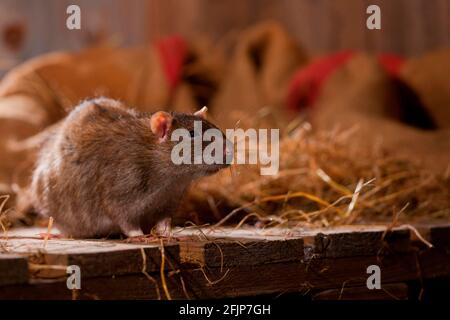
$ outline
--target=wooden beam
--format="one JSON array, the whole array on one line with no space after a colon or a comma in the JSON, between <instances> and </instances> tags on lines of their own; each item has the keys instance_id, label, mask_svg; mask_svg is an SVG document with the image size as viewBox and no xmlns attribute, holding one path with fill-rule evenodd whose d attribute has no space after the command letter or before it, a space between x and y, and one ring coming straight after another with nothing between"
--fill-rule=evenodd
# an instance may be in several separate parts
<instances>
[{"instance_id":1,"label":"wooden beam","mask_svg":"<svg viewBox=\"0 0 450 320\"><path fill-rule=\"evenodd\" d=\"M28 279L28 264L26 259L20 256L12 254L0 253L0 286L16 284L26 283Z\"/></svg>"},{"instance_id":2,"label":"wooden beam","mask_svg":"<svg viewBox=\"0 0 450 320\"><path fill-rule=\"evenodd\" d=\"M351 225L349 226L336 227L328 229L314 229L305 231L304 236L305 246L308 247L307 254L328 258L377 255L383 250L387 250L399 252L404 252L408 250L410 246L410 233L408 229L404 228L395 228L386 233L386 226Z\"/></svg>"},{"instance_id":3,"label":"wooden beam","mask_svg":"<svg viewBox=\"0 0 450 320\"><path fill-rule=\"evenodd\" d=\"M165 246L165 255L173 257L174 263L167 263L164 275L171 298L220 298L299 292L310 295L329 290L327 294L323 293L322 299L344 289L351 297L357 294L352 291L348 292L346 288L364 288L368 276L367 267L374 264L380 266L382 287L414 280L450 277L450 252L446 246L449 234L444 226L429 227L427 238L441 244L430 249L410 241L409 229L398 228L385 235L385 227L356 226L327 229L306 230L302 228L294 229L241 229L235 230L231 228L175 229L173 234L178 243ZM133 244L109 240L49 240L45 246L43 240L34 238L27 232L27 238L13 233L8 239L0 240L2 247L27 257L34 277L28 284L3 284L0 293L0 298L39 298L46 290L50 294L40 298L72 298L72 293L66 288L65 281L66 274L64 268L45 274L46 267L79 264L82 271L82 290L77 293L77 298L87 299L130 298L165 298L159 270L161 253L157 244ZM141 249L145 254L147 259L146 276L141 272L143 264Z\"/></svg>"},{"instance_id":4,"label":"wooden beam","mask_svg":"<svg viewBox=\"0 0 450 320\"><path fill-rule=\"evenodd\" d=\"M84 240L52 239L47 242L37 238L19 238L15 237L0 238L0 244L10 252L28 257L30 276L34 278L63 278L67 277L66 267L70 265L76 265L81 268L83 278L127 274L141 272L145 264L146 272L159 272L161 261L160 244L134 244L121 241ZM179 246L174 243L165 243L164 249L167 262L164 267L168 268L172 265L177 266L179 262ZM144 264L143 255L146 259L145 263Z\"/></svg>"},{"instance_id":5,"label":"wooden beam","mask_svg":"<svg viewBox=\"0 0 450 320\"><path fill-rule=\"evenodd\" d=\"M450 249L450 223L447 221L443 222L427 223L419 223L414 225L421 236L431 243L434 247L439 248ZM420 238L413 232L412 235L412 240L417 244L423 244Z\"/></svg>"},{"instance_id":6,"label":"wooden beam","mask_svg":"<svg viewBox=\"0 0 450 320\"><path fill-rule=\"evenodd\" d=\"M332 289L321 291L316 293L312 296L312 300L408 300L408 288L407 284L403 283L396 283L392 284L384 284L380 290L375 289L369 290L366 286L358 287L344 287L340 289Z\"/></svg>"},{"instance_id":7,"label":"wooden beam","mask_svg":"<svg viewBox=\"0 0 450 320\"><path fill-rule=\"evenodd\" d=\"M69 290L66 285L66 281L60 280L35 280L29 284L3 286L0 291L0 299L5 300L11 299L54 300L89 300L134 299L167 299L161 281L161 277L157 274L152 274L150 279L143 274L131 274L121 276L101 277L82 279L81 284L81 290ZM166 279L169 294L172 299L185 299L189 298L184 292L178 274L168 272Z\"/></svg>"},{"instance_id":8,"label":"wooden beam","mask_svg":"<svg viewBox=\"0 0 450 320\"><path fill-rule=\"evenodd\" d=\"M247 265L254 265L292 261L299 261L303 259L304 254L303 239L297 236L287 233L286 229L282 230L258 231L254 229L250 230L241 229L237 230L230 228L211 229L205 228L200 233L197 229L185 230L177 234L185 237L179 242L180 250L180 258L182 263L191 263L203 265L209 267L221 267Z\"/></svg>"},{"instance_id":9,"label":"wooden beam","mask_svg":"<svg viewBox=\"0 0 450 320\"><path fill-rule=\"evenodd\" d=\"M419 279L420 277L431 278L450 275L450 255L442 252L435 252L425 255L417 256L413 253L405 254L399 254L381 259L375 255L370 257L364 256L333 259L317 259L303 263L295 262L249 266L229 267L222 270L219 268L182 270L183 277L192 295L197 298L217 298L247 296L276 293L291 292L302 292L306 295L312 289L338 289L349 286L366 286L367 276L367 267L371 265L379 265L381 269L381 277L382 285Z\"/></svg>"}]
</instances>

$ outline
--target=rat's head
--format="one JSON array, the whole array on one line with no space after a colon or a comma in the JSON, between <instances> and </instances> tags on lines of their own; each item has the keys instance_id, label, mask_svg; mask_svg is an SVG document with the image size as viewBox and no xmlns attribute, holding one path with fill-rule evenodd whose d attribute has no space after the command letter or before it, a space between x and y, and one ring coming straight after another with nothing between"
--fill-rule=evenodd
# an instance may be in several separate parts
<instances>
[{"instance_id":1,"label":"rat's head","mask_svg":"<svg viewBox=\"0 0 450 320\"><path fill-rule=\"evenodd\" d=\"M170 158L171 165L174 165L174 173L196 177L204 176L212 174L230 165L233 155L233 147L231 142L227 140L224 134L215 125L208 121L206 116L207 108L205 107L200 110L192 114L178 113L175 112L169 113L161 111L152 115L150 120L152 133L156 136L158 143Z\"/></svg>"}]
</instances>

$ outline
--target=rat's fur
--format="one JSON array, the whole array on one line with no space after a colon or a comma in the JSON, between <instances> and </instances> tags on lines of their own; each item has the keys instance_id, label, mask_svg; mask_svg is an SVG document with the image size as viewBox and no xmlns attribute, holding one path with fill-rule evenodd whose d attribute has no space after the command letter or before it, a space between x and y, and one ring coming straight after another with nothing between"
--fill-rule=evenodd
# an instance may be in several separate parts
<instances>
[{"instance_id":1,"label":"rat's fur","mask_svg":"<svg viewBox=\"0 0 450 320\"><path fill-rule=\"evenodd\" d=\"M123 233L129 236L139 234L141 230L147 234L157 222L174 214L185 190L193 179L212 174L227 165L176 165L172 163L170 156L174 143L169 139L161 142L152 132L150 126L151 114L142 113L126 108L120 103L111 99L101 98L85 102L71 112L52 136L47 140L42 148L33 174L31 186L28 193L34 210L41 214L53 217L56 224L63 234L76 238L85 238L100 237L118 233ZM192 131L194 120L202 120L203 130L216 127L198 116L189 114L173 113L171 130L182 127Z\"/></svg>"}]
</instances>

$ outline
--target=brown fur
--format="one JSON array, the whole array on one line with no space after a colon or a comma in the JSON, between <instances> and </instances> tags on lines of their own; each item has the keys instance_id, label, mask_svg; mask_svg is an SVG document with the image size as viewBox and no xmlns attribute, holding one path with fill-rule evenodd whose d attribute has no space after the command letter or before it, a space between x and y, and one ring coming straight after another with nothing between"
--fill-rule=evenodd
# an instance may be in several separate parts
<instances>
[{"instance_id":1,"label":"brown fur","mask_svg":"<svg viewBox=\"0 0 450 320\"><path fill-rule=\"evenodd\" d=\"M150 124L151 114L138 112L124 107L121 103L110 99L101 98L85 102L72 111L53 135L45 143L40 153L33 175L29 195L32 207L39 213L53 217L57 226L65 235L80 238L99 237L117 233L127 234L131 231L140 230L148 233L157 222L175 213L184 192L193 179L214 173L227 165L174 165L170 158L172 147L176 142L171 142L170 138L162 142L152 133ZM180 127L193 130L193 120L202 120L203 131L215 126L195 115L178 113L171 113L172 119L171 131Z\"/></svg>"}]
</instances>

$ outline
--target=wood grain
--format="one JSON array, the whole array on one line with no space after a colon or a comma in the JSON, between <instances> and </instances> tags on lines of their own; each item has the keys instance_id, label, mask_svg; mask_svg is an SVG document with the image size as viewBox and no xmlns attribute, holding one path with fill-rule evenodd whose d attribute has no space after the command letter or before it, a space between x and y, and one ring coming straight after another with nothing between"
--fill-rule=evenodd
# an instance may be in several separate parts
<instances>
[{"instance_id":1,"label":"wood grain","mask_svg":"<svg viewBox=\"0 0 450 320\"><path fill-rule=\"evenodd\" d=\"M415 226L421 236L431 243L434 247L439 248L446 249L450 249L450 223L446 221L445 222L435 223L424 223L416 224ZM421 241L416 234L412 233L412 240L418 245L424 245Z\"/></svg>"},{"instance_id":2,"label":"wood grain","mask_svg":"<svg viewBox=\"0 0 450 320\"><path fill-rule=\"evenodd\" d=\"M235 230L232 228L222 228L218 229L203 229L200 235L197 230L186 230L178 234L190 237L179 242L180 250L180 258L182 263L194 263L210 267L227 266L254 265L287 261L300 261L304 256L303 239L293 235L288 234L289 230L279 230L269 233L260 232L253 230Z\"/></svg>"},{"instance_id":3,"label":"wood grain","mask_svg":"<svg viewBox=\"0 0 450 320\"><path fill-rule=\"evenodd\" d=\"M375 264L380 266L382 285L395 282L401 282L418 279L420 275L429 278L433 278L448 275L450 271L450 258L448 254L435 252L431 254L423 255L419 259L413 254L404 254L382 259L378 257L355 257L332 259L319 259L302 263L290 262L252 266L243 266L226 268L222 270L217 268L205 270L197 269L182 270L182 275L192 295L197 298L216 298L246 296L265 294L289 292L302 292L306 294L313 289L340 288L350 286L365 286L368 275L366 271L368 266ZM208 278L205 278L205 272Z\"/></svg>"},{"instance_id":4,"label":"wood grain","mask_svg":"<svg viewBox=\"0 0 450 320\"><path fill-rule=\"evenodd\" d=\"M386 284L382 286L382 289L378 290L370 290L366 287L344 287L341 289L332 289L326 290L316 293L312 296L312 300L408 300L408 285L405 283L398 283L396 284Z\"/></svg>"},{"instance_id":5,"label":"wood grain","mask_svg":"<svg viewBox=\"0 0 450 320\"><path fill-rule=\"evenodd\" d=\"M28 278L28 267L27 260L22 257L17 255L0 253L0 286L15 284L27 283Z\"/></svg>"},{"instance_id":6,"label":"wood grain","mask_svg":"<svg viewBox=\"0 0 450 320\"><path fill-rule=\"evenodd\" d=\"M344 2L325 0L214 0L192 0L188 1L168 0L100 0L93 1L83 0L47 0L44 5L38 1L16 0L3 0L0 4L0 31L8 25L19 22L27 26L23 45L16 51L9 50L4 40L0 38L0 58L11 63L0 68L0 74L12 65L42 53L57 50L77 50L106 40L125 45L134 45L152 41L166 35L177 33L187 37L207 36L215 41L264 20L274 20L283 25L302 46L312 53L322 53L346 49L367 50L371 52L381 52L386 51L410 56L418 55L435 48L450 45L450 2L446 0L348 0ZM65 25L67 15L65 11L69 4L76 4L80 6L82 14L82 30L68 30ZM366 7L372 4L380 5L382 15L382 30L367 30L366 25Z\"/></svg>"},{"instance_id":7,"label":"wood grain","mask_svg":"<svg viewBox=\"0 0 450 320\"><path fill-rule=\"evenodd\" d=\"M375 226L344 226L330 229L306 231L304 238L305 244L308 248L307 254L323 257L339 257L369 255L377 255L383 250L387 250L400 252L404 252L408 250L410 245L410 233L408 229L404 228L395 228L387 232L386 226Z\"/></svg>"},{"instance_id":8,"label":"wood grain","mask_svg":"<svg viewBox=\"0 0 450 320\"><path fill-rule=\"evenodd\" d=\"M144 274L133 274L117 277L102 277L83 279L81 282L81 290L68 290L65 281L45 281L40 280L24 285L12 285L3 287L0 291L0 299L5 300L11 299L16 300L51 300L55 299L60 300L107 300L130 299L167 299L162 288L161 277L156 274L151 276L153 280L149 280ZM184 299L188 298L183 291L178 275L168 276L166 278L169 293L173 299Z\"/></svg>"},{"instance_id":9,"label":"wood grain","mask_svg":"<svg viewBox=\"0 0 450 320\"><path fill-rule=\"evenodd\" d=\"M161 254L159 244L131 244L115 241L62 240L56 239L49 240L45 246L43 239L11 237L7 239L0 239L0 244L10 252L27 257L30 264L29 269L31 278L59 278L67 276L66 267L70 265L77 265L81 268L83 278L92 277L138 273L142 271L144 265L142 249L146 258L146 272L155 272L160 270ZM165 266L169 268L170 264L177 266L179 262L179 247L175 244L165 244L165 256L168 261Z\"/></svg>"},{"instance_id":10,"label":"wood grain","mask_svg":"<svg viewBox=\"0 0 450 320\"><path fill-rule=\"evenodd\" d=\"M401 283L450 277L450 253L448 245L450 234L445 223L418 226L429 231L427 238L435 241L435 246L430 248L410 239L409 229L395 228L381 240L387 227L377 226L346 226L324 229L239 229L227 228L175 229L173 234L178 243L166 246L166 256L174 256L173 261L181 260L181 264L167 263L164 274L171 298L216 298L237 297L295 292L319 299L331 299L339 292L341 297L352 299L358 296L383 300L390 292L392 299L404 299L404 292ZM43 251L43 241L31 236L42 229L11 231L9 238L2 243L2 247L26 257L28 261L19 256L10 260L0 259L0 279L8 279L1 283L0 298L45 299L71 299L73 293L65 287L65 268L51 271L38 268L42 266L65 266L72 263L80 265L82 272L82 290L76 292L76 299L147 299L166 298L162 289L161 274L158 269L160 256L159 246L149 244L127 244L116 241L64 240L50 239ZM372 293L364 291L368 275L366 268L371 265L380 266L382 288L386 288L385 293ZM141 248L146 252L148 277L142 274L142 262ZM9 273L18 262L21 267L18 275ZM28 268L33 276L28 280ZM387 250L380 250L387 242Z\"/></svg>"}]
</instances>

